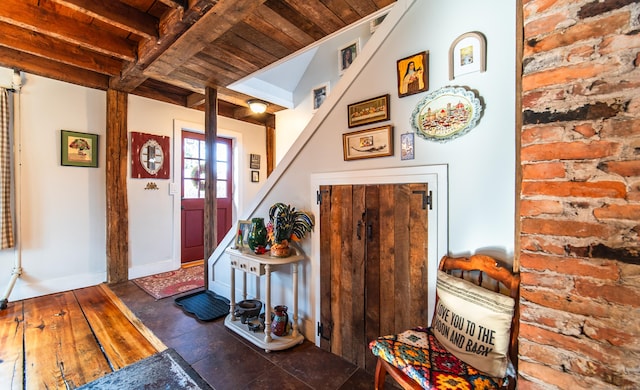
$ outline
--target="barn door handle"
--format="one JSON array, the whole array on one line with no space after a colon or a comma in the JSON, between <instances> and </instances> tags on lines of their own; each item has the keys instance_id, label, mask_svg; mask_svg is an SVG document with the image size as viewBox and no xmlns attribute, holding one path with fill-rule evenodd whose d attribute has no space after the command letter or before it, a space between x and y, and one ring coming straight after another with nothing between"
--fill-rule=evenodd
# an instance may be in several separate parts
<instances>
[{"instance_id":1,"label":"barn door handle","mask_svg":"<svg viewBox=\"0 0 640 390\"><path fill-rule=\"evenodd\" d=\"M368 240L372 240L373 236L372 238L372 225L370 222L367 227L367 236Z\"/></svg>"},{"instance_id":2,"label":"barn door handle","mask_svg":"<svg viewBox=\"0 0 640 390\"><path fill-rule=\"evenodd\" d=\"M358 221L357 226L356 233L358 241L362 239L360 231L361 231L362 225L362 221Z\"/></svg>"}]
</instances>

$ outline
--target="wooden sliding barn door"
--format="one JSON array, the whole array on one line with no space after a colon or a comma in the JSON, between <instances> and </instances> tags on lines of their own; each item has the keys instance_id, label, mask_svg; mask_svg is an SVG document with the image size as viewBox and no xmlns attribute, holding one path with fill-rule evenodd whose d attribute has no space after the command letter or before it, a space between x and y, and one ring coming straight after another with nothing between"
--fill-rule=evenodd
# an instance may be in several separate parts
<instances>
[{"instance_id":1,"label":"wooden sliding barn door","mask_svg":"<svg viewBox=\"0 0 640 390\"><path fill-rule=\"evenodd\" d=\"M320 186L321 199L320 214L321 314L319 329L321 333L321 347L338 355L371 372L375 369L375 360L368 348L368 342L378 336L397 332L420 325L428 325L427 287L427 237L428 191L426 183L414 184L352 185Z\"/></svg>"}]
</instances>

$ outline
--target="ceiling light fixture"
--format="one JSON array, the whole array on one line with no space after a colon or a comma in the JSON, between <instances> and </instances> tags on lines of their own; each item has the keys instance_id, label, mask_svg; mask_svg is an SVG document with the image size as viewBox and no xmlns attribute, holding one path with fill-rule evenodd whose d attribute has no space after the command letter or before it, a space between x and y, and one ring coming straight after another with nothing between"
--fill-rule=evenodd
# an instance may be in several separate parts
<instances>
[{"instance_id":1,"label":"ceiling light fixture","mask_svg":"<svg viewBox=\"0 0 640 390\"><path fill-rule=\"evenodd\" d=\"M266 102L259 100L249 100L247 102L252 112L260 114L265 112L268 104Z\"/></svg>"}]
</instances>

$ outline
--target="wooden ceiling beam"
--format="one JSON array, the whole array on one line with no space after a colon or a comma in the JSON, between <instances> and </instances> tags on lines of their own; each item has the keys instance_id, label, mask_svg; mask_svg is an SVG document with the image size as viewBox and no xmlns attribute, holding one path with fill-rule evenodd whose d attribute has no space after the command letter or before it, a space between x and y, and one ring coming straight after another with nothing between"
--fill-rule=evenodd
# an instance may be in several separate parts
<instances>
[{"instance_id":1,"label":"wooden ceiling beam","mask_svg":"<svg viewBox=\"0 0 640 390\"><path fill-rule=\"evenodd\" d=\"M50 60L59 62L99 73L111 75L118 75L122 66L120 61L112 57L89 51L79 46L71 45L58 39L35 32L26 30L0 21L0 46L11 48L40 57Z\"/></svg>"},{"instance_id":2,"label":"wooden ceiling beam","mask_svg":"<svg viewBox=\"0 0 640 390\"><path fill-rule=\"evenodd\" d=\"M151 74L155 74L168 75L187 61L193 56L230 29L233 25L242 20L250 14L266 0L221 0L181 36L177 39L175 43L165 51L157 58L153 62L145 71Z\"/></svg>"},{"instance_id":3,"label":"wooden ceiling beam","mask_svg":"<svg viewBox=\"0 0 640 390\"><path fill-rule=\"evenodd\" d=\"M171 47L177 38L183 34L197 21L213 7L217 0L195 0L190 2L190 7L186 10L181 6L170 10L162 16L159 22L159 39L150 39L140 42L138 49L138 58L136 62L132 62L126 65L122 70L120 77L112 79L110 83L112 88L125 91L132 91L144 82L150 76L144 71L155 59Z\"/></svg>"},{"instance_id":4,"label":"wooden ceiling beam","mask_svg":"<svg viewBox=\"0 0 640 390\"><path fill-rule=\"evenodd\" d=\"M124 38L116 36L98 28L93 25L79 24L75 19L55 13L46 9L21 0L4 0L0 9L0 21L4 22L46 35L54 37L90 50L119 58L128 61L133 61L135 57L135 47L134 43Z\"/></svg>"},{"instance_id":5,"label":"wooden ceiling beam","mask_svg":"<svg viewBox=\"0 0 640 390\"><path fill-rule=\"evenodd\" d=\"M150 14L146 13L119 1L108 1L98 2L94 0L51 0L74 10L100 20L108 24L143 37L147 39L158 38L158 20Z\"/></svg>"},{"instance_id":6,"label":"wooden ceiling beam","mask_svg":"<svg viewBox=\"0 0 640 390\"><path fill-rule=\"evenodd\" d=\"M0 66L14 69L45 77L95 89L106 90L108 87L108 76L86 70L39 57L26 53L3 47L0 47Z\"/></svg>"}]
</instances>

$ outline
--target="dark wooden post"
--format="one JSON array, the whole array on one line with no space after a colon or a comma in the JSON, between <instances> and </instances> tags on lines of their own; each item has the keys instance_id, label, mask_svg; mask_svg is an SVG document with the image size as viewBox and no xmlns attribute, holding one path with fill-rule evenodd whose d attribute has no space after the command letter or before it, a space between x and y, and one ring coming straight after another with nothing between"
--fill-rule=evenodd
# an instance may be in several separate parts
<instances>
[{"instance_id":1,"label":"dark wooden post","mask_svg":"<svg viewBox=\"0 0 640 390\"><path fill-rule=\"evenodd\" d=\"M275 151L276 147L275 122L275 115L270 115L270 117L266 120L265 124L266 136L266 150L267 172L267 176L270 176L275 167Z\"/></svg>"},{"instance_id":2,"label":"dark wooden post","mask_svg":"<svg viewBox=\"0 0 640 390\"><path fill-rule=\"evenodd\" d=\"M107 278L107 283L116 283L128 280L128 214L127 191L127 112L128 94L110 88L107 92L106 165L106 202L107 234L106 238Z\"/></svg>"},{"instance_id":3,"label":"dark wooden post","mask_svg":"<svg viewBox=\"0 0 640 390\"><path fill-rule=\"evenodd\" d=\"M206 151L205 172L205 180L206 184L205 193L204 220L204 249L205 277L205 287L208 288L209 284L209 271L207 263L209 258L217 246L217 215L216 182L217 178L216 169L216 149L217 127L217 90L209 87L205 89L205 147Z\"/></svg>"}]
</instances>

